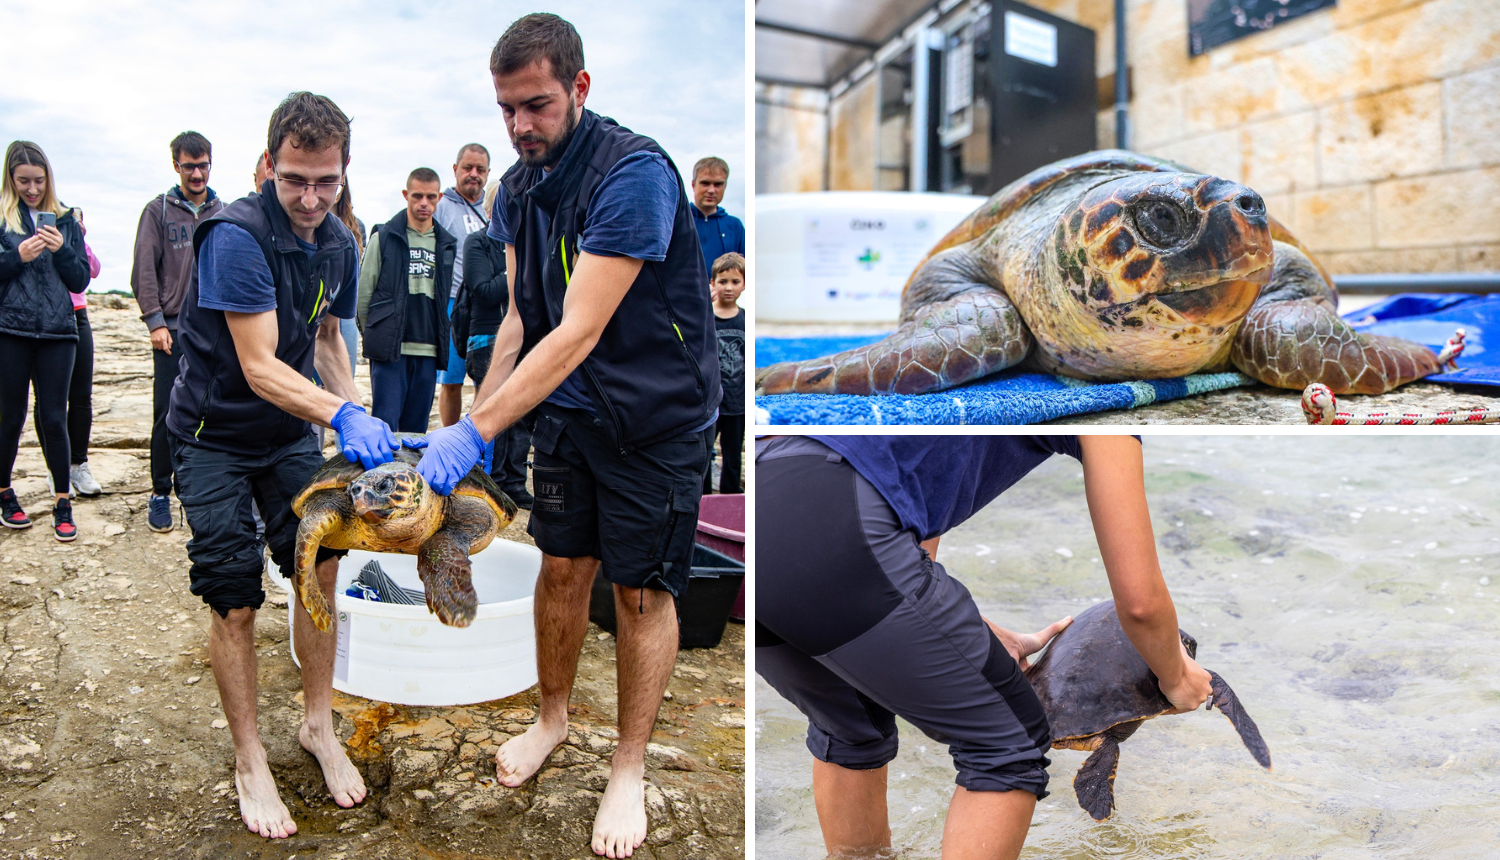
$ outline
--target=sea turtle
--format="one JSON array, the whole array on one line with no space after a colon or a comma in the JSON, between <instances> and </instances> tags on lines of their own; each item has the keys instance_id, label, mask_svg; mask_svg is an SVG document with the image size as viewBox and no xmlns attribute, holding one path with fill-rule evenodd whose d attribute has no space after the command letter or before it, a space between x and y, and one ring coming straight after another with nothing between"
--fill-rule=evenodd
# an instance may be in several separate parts
<instances>
[{"instance_id":1,"label":"sea turtle","mask_svg":"<svg viewBox=\"0 0 1500 860\"><path fill-rule=\"evenodd\" d=\"M1428 348L1406 340L1355 333L1336 313L1337 295L1326 272L1285 228L1267 213L1263 198L1247 187L1154 157L1109 149L1081 155L1037 169L1000 190L940 241L912 274L903 292L899 328L879 342L835 355L766 367L757 374L757 393L911 394L941 390L1025 362L1030 369L1094 381L1164 378L1235 368L1271 386L1298 390L1318 381L1337 393L1378 393L1438 371L1440 362Z\"/></svg>"},{"instance_id":2,"label":"sea turtle","mask_svg":"<svg viewBox=\"0 0 1500 860\"><path fill-rule=\"evenodd\" d=\"M1078 804L1096 820L1106 820L1115 806L1113 785L1119 757L1119 743L1130 737L1145 721L1174 709L1160 690L1155 676L1123 632L1112 600L1095 604L1077 616L1025 673L1041 701L1052 730L1052 748L1093 751L1075 776L1074 786ZM1217 673L1210 671L1212 693L1207 707L1218 707L1230 720L1249 752L1261 766L1271 770L1271 755L1259 731L1231 689ZM1196 659L1196 642L1189 634L1178 630L1187 653Z\"/></svg>"},{"instance_id":3,"label":"sea turtle","mask_svg":"<svg viewBox=\"0 0 1500 860\"><path fill-rule=\"evenodd\" d=\"M428 608L445 624L464 628L474 619L477 603L468 556L484 549L513 519L518 508L477 465L446 497L435 492L415 469L421 452L402 446L391 462L366 470L337 453L328 459L293 500L292 509L301 518L295 547L294 576L301 600L316 628L327 633L331 625L330 605L312 572L318 547L416 554Z\"/></svg>"}]
</instances>

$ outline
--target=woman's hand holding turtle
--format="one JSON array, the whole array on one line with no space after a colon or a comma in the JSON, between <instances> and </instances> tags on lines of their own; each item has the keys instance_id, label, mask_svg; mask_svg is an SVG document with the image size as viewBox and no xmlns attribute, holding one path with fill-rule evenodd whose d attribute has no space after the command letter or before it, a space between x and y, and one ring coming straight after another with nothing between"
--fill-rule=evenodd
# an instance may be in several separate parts
<instances>
[{"instance_id":1,"label":"woman's hand holding turtle","mask_svg":"<svg viewBox=\"0 0 1500 860\"><path fill-rule=\"evenodd\" d=\"M19 243L18 249L22 263L29 263L36 259L47 246L45 239L39 234L35 234Z\"/></svg>"},{"instance_id":2,"label":"woman's hand holding turtle","mask_svg":"<svg viewBox=\"0 0 1500 860\"><path fill-rule=\"evenodd\" d=\"M1161 681L1159 685L1162 692L1174 706L1174 710L1167 712L1173 714L1191 711L1202 705L1211 695L1211 678L1209 672L1197 664L1195 660L1187 654L1185 648L1182 652L1183 666L1179 677L1172 685Z\"/></svg>"},{"instance_id":3,"label":"woman's hand holding turtle","mask_svg":"<svg viewBox=\"0 0 1500 860\"><path fill-rule=\"evenodd\" d=\"M55 252L61 249L64 243L64 238L60 232L54 227L46 226L36 232L35 237L41 238L47 249Z\"/></svg>"},{"instance_id":4,"label":"woman's hand holding turtle","mask_svg":"<svg viewBox=\"0 0 1500 860\"><path fill-rule=\"evenodd\" d=\"M1073 621L1072 617L1068 616L1033 634L1022 634L1013 632L1000 627L986 618L985 622L991 629L1010 655L1023 671L1029 667L1029 656L1039 651Z\"/></svg>"},{"instance_id":5,"label":"woman's hand holding turtle","mask_svg":"<svg viewBox=\"0 0 1500 860\"><path fill-rule=\"evenodd\" d=\"M335 414L329 425L339 434L343 455L351 462L359 462L364 468L369 469L392 460L399 445L394 435L384 421L368 415L362 407L351 402L345 402Z\"/></svg>"}]
</instances>

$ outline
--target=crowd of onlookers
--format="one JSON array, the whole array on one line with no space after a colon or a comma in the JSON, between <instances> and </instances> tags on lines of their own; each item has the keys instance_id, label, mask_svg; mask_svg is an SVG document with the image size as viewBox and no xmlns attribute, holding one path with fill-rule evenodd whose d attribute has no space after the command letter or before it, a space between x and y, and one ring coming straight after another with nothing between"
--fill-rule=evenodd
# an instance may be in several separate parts
<instances>
[{"instance_id":1,"label":"crowd of onlookers","mask_svg":"<svg viewBox=\"0 0 1500 860\"><path fill-rule=\"evenodd\" d=\"M332 212L354 235L359 257L357 317L340 322L352 372L362 354L368 360L373 414L398 434L426 433L435 398L443 427L460 421L465 378L479 386L489 367L497 331L510 306L506 246L487 229L496 211L499 183L490 183L490 152L473 142L462 147L452 168L455 184L444 191L438 172L421 166L407 176L404 209L370 230L355 215L347 177L340 182ZM83 212L59 201L53 170L39 145L17 140L6 149L0 201L0 367L0 523L17 530L33 524L12 487L12 473L32 393L35 400L34 423L42 445L53 499L53 532L59 541L76 538L71 496L96 496L103 492L88 463L94 347L84 292L101 267L85 240ZM176 325L197 276L196 229L227 205L209 185L213 146L203 135L188 131L169 144L176 183L144 206L137 230L130 283L149 336L154 364L148 527L161 533L175 528L171 499L174 483L166 416L182 353ZM741 493L745 416L745 313L737 304L746 280L744 225L719 205L730 173L726 161L709 156L692 167L692 211L710 283L724 393L717 423L704 431L705 455L712 464L716 439L723 458L718 492ZM533 503L526 481L531 435L523 420L493 439L484 462L496 483L524 509ZM266 194L273 177L269 157L258 157L251 191ZM712 492L712 467L706 472L704 492Z\"/></svg>"}]
</instances>

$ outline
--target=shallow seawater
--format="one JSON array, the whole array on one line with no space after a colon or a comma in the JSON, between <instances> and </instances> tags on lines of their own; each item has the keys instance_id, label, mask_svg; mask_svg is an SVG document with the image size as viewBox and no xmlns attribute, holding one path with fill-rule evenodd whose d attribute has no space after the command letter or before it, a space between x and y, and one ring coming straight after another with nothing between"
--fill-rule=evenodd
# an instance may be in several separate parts
<instances>
[{"instance_id":1,"label":"shallow seawater","mask_svg":"<svg viewBox=\"0 0 1500 860\"><path fill-rule=\"evenodd\" d=\"M1500 858L1500 437L1433 437L1146 437L1147 488L1162 566L1184 629L1197 639L1199 663L1222 674L1258 724L1273 754L1274 772L1258 768L1224 716L1202 711L1150 720L1121 747L1114 816L1098 824L1077 806L1070 782L1087 753L1052 750L1050 796L1038 803L1023 858ZM1110 595L1083 497L1082 472L1076 460L1054 457L980 514L944 538L937 559L969 587L986 616L1010 629L1034 630ZM801 715L759 678L756 682L756 857L822 858ZM954 774L946 749L903 721L901 755L890 765L890 816L898 856L936 859Z\"/></svg>"}]
</instances>

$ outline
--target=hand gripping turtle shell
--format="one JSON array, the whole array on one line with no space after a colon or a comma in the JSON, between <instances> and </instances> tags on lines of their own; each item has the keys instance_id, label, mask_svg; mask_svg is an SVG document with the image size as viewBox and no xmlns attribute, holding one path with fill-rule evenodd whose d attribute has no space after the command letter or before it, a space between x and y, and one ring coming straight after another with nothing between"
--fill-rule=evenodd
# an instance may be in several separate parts
<instances>
[{"instance_id":1,"label":"hand gripping turtle shell","mask_svg":"<svg viewBox=\"0 0 1500 860\"><path fill-rule=\"evenodd\" d=\"M1079 804L1095 821L1107 820L1115 806L1113 785L1119 758L1119 744L1137 731L1143 722L1174 709L1160 690L1155 676L1125 635L1118 620L1113 601L1103 601L1080 613L1025 673L1041 701L1052 730L1052 748L1093 751L1075 776L1074 789ZM1217 707L1229 719L1250 753L1261 766L1271 770L1271 755L1259 731L1231 689L1218 674L1211 671L1211 692L1208 708ZM1179 630L1186 651L1196 659L1196 640Z\"/></svg>"},{"instance_id":2,"label":"hand gripping turtle shell","mask_svg":"<svg viewBox=\"0 0 1500 860\"><path fill-rule=\"evenodd\" d=\"M1081 155L1038 169L999 191L938 243L912 274L903 293L899 328L882 341L835 355L766 367L757 374L757 393L915 394L949 388L1013 366L1093 381L1167 378L1234 368L1268 385L1299 390L1320 382L1336 393L1376 394L1439 371L1439 360L1427 347L1403 339L1357 334L1336 314L1337 295L1326 273L1294 237L1267 212L1261 197L1249 188L1151 157L1113 149Z\"/></svg>"},{"instance_id":3,"label":"hand gripping turtle shell","mask_svg":"<svg viewBox=\"0 0 1500 860\"><path fill-rule=\"evenodd\" d=\"M295 546L294 575L300 600L317 628L326 633L331 627L330 607L313 570L318 547L416 554L428 608L445 624L462 628L474 620L478 600L471 581L470 555L484 549L513 519L518 508L478 466L471 470L446 498L433 490L415 469L421 452L402 446L392 461L367 471L338 453L329 458L294 499L291 509L301 518Z\"/></svg>"}]
</instances>

